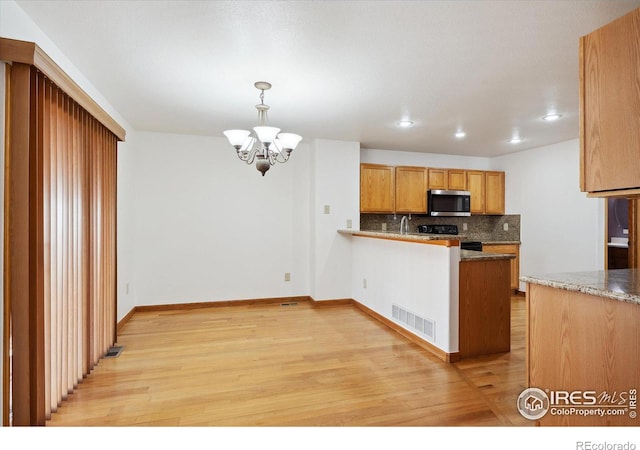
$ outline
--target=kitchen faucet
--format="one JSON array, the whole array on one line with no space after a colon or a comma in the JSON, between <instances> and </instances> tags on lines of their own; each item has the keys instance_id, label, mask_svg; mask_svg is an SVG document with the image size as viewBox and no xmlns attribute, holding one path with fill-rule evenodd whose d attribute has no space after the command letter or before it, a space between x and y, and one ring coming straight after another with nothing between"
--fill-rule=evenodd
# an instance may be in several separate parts
<instances>
[{"instance_id":1,"label":"kitchen faucet","mask_svg":"<svg viewBox=\"0 0 640 450\"><path fill-rule=\"evenodd\" d=\"M408 234L409 230L409 227L408 220L407 216L403 216L401 219L400 230L400 234Z\"/></svg>"}]
</instances>

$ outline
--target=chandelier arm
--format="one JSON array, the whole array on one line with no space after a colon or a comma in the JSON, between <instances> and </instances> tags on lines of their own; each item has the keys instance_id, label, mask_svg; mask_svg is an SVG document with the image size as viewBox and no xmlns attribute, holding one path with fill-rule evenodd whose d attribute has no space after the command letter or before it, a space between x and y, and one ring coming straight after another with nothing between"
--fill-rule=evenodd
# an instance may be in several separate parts
<instances>
[{"instance_id":1,"label":"chandelier arm","mask_svg":"<svg viewBox=\"0 0 640 450\"><path fill-rule=\"evenodd\" d=\"M279 163L286 163L289 158L289 153L285 151L281 151L280 153L276 154L275 161Z\"/></svg>"},{"instance_id":2,"label":"chandelier arm","mask_svg":"<svg viewBox=\"0 0 640 450\"><path fill-rule=\"evenodd\" d=\"M241 161L243 161L248 164L252 164L253 163L258 152L258 148L257 147L250 150L242 152L241 151L237 151L237 155Z\"/></svg>"}]
</instances>

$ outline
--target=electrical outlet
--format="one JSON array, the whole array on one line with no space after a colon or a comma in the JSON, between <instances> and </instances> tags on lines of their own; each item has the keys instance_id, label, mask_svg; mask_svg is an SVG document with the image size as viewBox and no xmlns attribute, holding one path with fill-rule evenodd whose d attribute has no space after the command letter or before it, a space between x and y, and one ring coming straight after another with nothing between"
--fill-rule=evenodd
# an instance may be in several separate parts
<instances>
[{"instance_id":1,"label":"electrical outlet","mask_svg":"<svg viewBox=\"0 0 640 450\"><path fill-rule=\"evenodd\" d=\"M291 281L291 274L287 272L287 273L284 274L284 281L287 282Z\"/></svg>"},{"instance_id":2,"label":"electrical outlet","mask_svg":"<svg viewBox=\"0 0 640 450\"><path fill-rule=\"evenodd\" d=\"M504 223L503 226L504 231L508 231L509 227L509 224L508 223Z\"/></svg>"},{"instance_id":3,"label":"electrical outlet","mask_svg":"<svg viewBox=\"0 0 640 450\"><path fill-rule=\"evenodd\" d=\"M352 227L352 221L351 219L347 219L346 223L347 229L351 229Z\"/></svg>"},{"instance_id":4,"label":"electrical outlet","mask_svg":"<svg viewBox=\"0 0 640 450\"><path fill-rule=\"evenodd\" d=\"M324 214L330 214L330 205L324 205Z\"/></svg>"},{"instance_id":5,"label":"electrical outlet","mask_svg":"<svg viewBox=\"0 0 640 450\"><path fill-rule=\"evenodd\" d=\"M367 280L365 277L363 280L363 288L365 288L366 290L367 286Z\"/></svg>"},{"instance_id":6,"label":"electrical outlet","mask_svg":"<svg viewBox=\"0 0 640 450\"><path fill-rule=\"evenodd\" d=\"M382 223L381 226L381 230L383 231L387 231L387 225L386 223Z\"/></svg>"},{"instance_id":7,"label":"electrical outlet","mask_svg":"<svg viewBox=\"0 0 640 450\"><path fill-rule=\"evenodd\" d=\"M463 223L462 225L463 231L467 231L468 230L468 226L467 223Z\"/></svg>"},{"instance_id":8,"label":"electrical outlet","mask_svg":"<svg viewBox=\"0 0 640 450\"><path fill-rule=\"evenodd\" d=\"M629 234L629 230L627 229L623 229L623 233L624 235L628 235Z\"/></svg>"}]
</instances>

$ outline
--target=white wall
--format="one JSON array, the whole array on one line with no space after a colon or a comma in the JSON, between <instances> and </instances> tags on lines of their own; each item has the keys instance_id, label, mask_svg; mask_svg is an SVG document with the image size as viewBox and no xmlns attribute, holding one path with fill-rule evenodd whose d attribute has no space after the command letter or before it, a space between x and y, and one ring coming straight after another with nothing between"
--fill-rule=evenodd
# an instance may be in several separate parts
<instances>
[{"instance_id":1,"label":"white wall","mask_svg":"<svg viewBox=\"0 0 640 450\"><path fill-rule=\"evenodd\" d=\"M353 249L352 288L352 295L355 300L420 337L430 342L445 352L452 353L459 351L458 331L459 327L458 312L460 248L362 237L351 237ZM434 322L435 336L431 339L392 317L392 308L394 304L420 317Z\"/></svg>"},{"instance_id":2,"label":"white wall","mask_svg":"<svg viewBox=\"0 0 640 450\"><path fill-rule=\"evenodd\" d=\"M491 159L492 169L506 171L506 214L521 214L521 240L520 275L529 275L562 272L600 270L604 269L604 203L602 199L587 198L579 189L579 143L577 139Z\"/></svg>"},{"instance_id":3,"label":"white wall","mask_svg":"<svg viewBox=\"0 0 640 450\"><path fill-rule=\"evenodd\" d=\"M32 20L13 0L0 0L0 37L22 40L36 43L46 54L90 96L127 131L131 128L124 119L96 88L68 58L63 52Z\"/></svg>"},{"instance_id":4,"label":"white wall","mask_svg":"<svg viewBox=\"0 0 640 450\"><path fill-rule=\"evenodd\" d=\"M117 167L117 281L117 321L122 320L135 306L135 298L133 294L132 283L134 283L135 251L135 237L133 231L135 227L134 215L135 209L133 202L134 197L132 193L136 176L134 171L135 137L136 133L130 130L127 134L126 142L118 142Z\"/></svg>"},{"instance_id":5,"label":"white wall","mask_svg":"<svg viewBox=\"0 0 640 450\"><path fill-rule=\"evenodd\" d=\"M351 264L352 252L350 238L337 233L338 229L347 228L347 221L351 220L353 229L359 228L359 182L360 150L359 143L327 140L316 140L312 146L311 206L311 284L310 295L317 301L325 300L351 298ZM325 213L325 207L329 207L329 214Z\"/></svg>"},{"instance_id":6,"label":"white wall","mask_svg":"<svg viewBox=\"0 0 640 450\"><path fill-rule=\"evenodd\" d=\"M219 138L139 132L135 135L135 150L132 159L134 179L129 194L133 196L129 209L122 212L119 218L134 224L134 279L119 281L128 284L136 305L147 305L308 295L308 260L303 257L308 253L309 231L305 225L309 214L308 200L298 193L296 184L309 177L307 160L304 154L310 148L303 143L295 151L288 163L273 166L263 178L255 168L240 161L226 139ZM285 271L291 273L291 282L284 282Z\"/></svg>"},{"instance_id":7,"label":"white wall","mask_svg":"<svg viewBox=\"0 0 640 450\"><path fill-rule=\"evenodd\" d=\"M388 150L370 149L361 149L361 162L365 163L382 164L397 166L403 165L410 166L418 166L442 168L460 168L465 169L490 170L490 159L483 157L474 157L454 155L449 155Z\"/></svg>"}]
</instances>

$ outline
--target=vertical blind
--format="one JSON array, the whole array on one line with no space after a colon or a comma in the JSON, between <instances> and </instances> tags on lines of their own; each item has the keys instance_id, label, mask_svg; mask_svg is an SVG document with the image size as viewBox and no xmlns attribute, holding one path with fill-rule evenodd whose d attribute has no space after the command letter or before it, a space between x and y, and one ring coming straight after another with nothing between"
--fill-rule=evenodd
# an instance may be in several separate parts
<instances>
[{"instance_id":1,"label":"vertical blind","mask_svg":"<svg viewBox=\"0 0 640 450\"><path fill-rule=\"evenodd\" d=\"M44 387L36 395L43 396L35 403L45 409L36 415L48 418L91 370L115 341L116 319L116 165L117 137L39 71L32 67L31 97L32 131L36 136L32 154L34 159L35 181L32 185L37 187L35 240L41 273L35 278L43 283L34 306L43 317L44 330L35 334L41 337L43 368L37 376Z\"/></svg>"}]
</instances>

